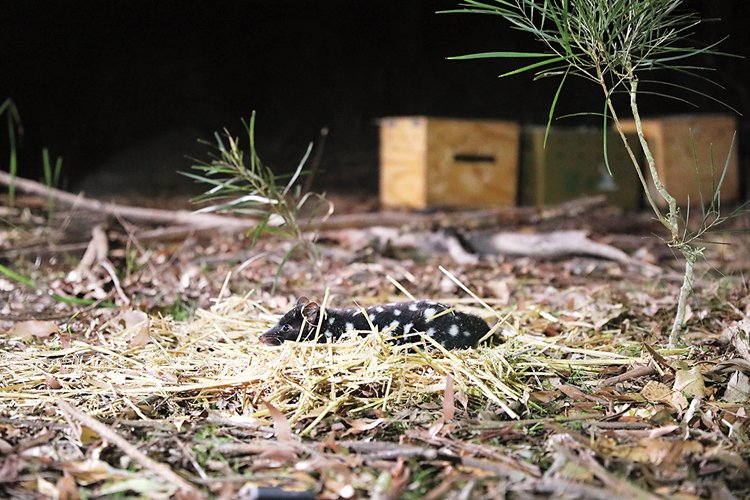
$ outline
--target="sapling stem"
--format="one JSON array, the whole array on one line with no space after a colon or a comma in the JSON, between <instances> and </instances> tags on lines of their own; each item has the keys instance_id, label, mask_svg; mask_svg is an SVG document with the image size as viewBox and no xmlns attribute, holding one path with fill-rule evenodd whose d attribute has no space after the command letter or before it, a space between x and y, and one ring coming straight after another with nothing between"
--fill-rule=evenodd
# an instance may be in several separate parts
<instances>
[{"instance_id":1,"label":"sapling stem","mask_svg":"<svg viewBox=\"0 0 750 500\"><path fill-rule=\"evenodd\" d=\"M679 334L684 329L686 312L687 301L692 291L693 287L694 267L697 259L698 253L689 248L685 248L680 250L685 258L685 268L683 276L683 281L678 298L677 309L670 333L668 343L668 347L674 347Z\"/></svg>"},{"instance_id":2,"label":"sapling stem","mask_svg":"<svg viewBox=\"0 0 750 500\"><path fill-rule=\"evenodd\" d=\"M665 218L657 207L653 205L652 206L660 221L669 230L671 237L671 242L674 243L679 240L679 210L676 200L668 191L661 180L658 173L653 155L646 139L641 118L639 112L637 101L637 96L638 78L633 78L631 82L629 94L631 111L635 122L637 134L648 166L654 186L659 194L666 202L668 206L667 214ZM648 193L648 187L644 189Z\"/></svg>"}]
</instances>

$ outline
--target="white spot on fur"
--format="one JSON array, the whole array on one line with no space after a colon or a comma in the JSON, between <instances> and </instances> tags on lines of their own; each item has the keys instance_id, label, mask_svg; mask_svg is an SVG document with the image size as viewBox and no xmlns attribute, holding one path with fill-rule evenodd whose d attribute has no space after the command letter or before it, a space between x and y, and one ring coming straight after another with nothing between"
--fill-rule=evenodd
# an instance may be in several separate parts
<instances>
[{"instance_id":1,"label":"white spot on fur","mask_svg":"<svg viewBox=\"0 0 750 500\"><path fill-rule=\"evenodd\" d=\"M374 313L370 313L369 315L368 313L368 316L370 320L370 321L374 321L376 316Z\"/></svg>"},{"instance_id":2,"label":"white spot on fur","mask_svg":"<svg viewBox=\"0 0 750 500\"><path fill-rule=\"evenodd\" d=\"M329 338L330 338L334 335L333 334L330 330L326 330L324 333L325 336Z\"/></svg>"},{"instance_id":3,"label":"white spot on fur","mask_svg":"<svg viewBox=\"0 0 750 500\"><path fill-rule=\"evenodd\" d=\"M346 332L350 332L350 331L354 330L354 326L353 323L349 322L348 321L345 325L345 330Z\"/></svg>"},{"instance_id":4,"label":"white spot on fur","mask_svg":"<svg viewBox=\"0 0 750 500\"><path fill-rule=\"evenodd\" d=\"M397 320L395 320L390 323L389 328L394 329L400 326L400 322Z\"/></svg>"},{"instance_id":5,"label":"white spot on fur","mask_svg":"<svg viewBox=\"0 0 750 500\"><path fill-rule=\"evenodd\" d=\"M426 333L429 336L433 338L436 332L434 328L429 328Z\"/></svg>"},{"instance_id":6,"label":"white spot on fur","mask_svg":"<svg viewBox=\"0 0 750 500\"><path fill-rule=\"evenodd\" d=\"M417 311L419 308L417 304L416 303L412 303L409 307L408 309L411 311Z\"/></svg>"},{"instance_id":7,"label":"white spot on fur","mask_svg":"<svg viewBox=\"0 0 750 500\"><path fill-rule=\"evenodd\" d=\"M432 308L428 308L424 310L423 314L427 321L431 321L433 316L435 316L436 312L437 312L436 309Z\"/></svg>"},{"instance_id":8,"label":"white spot on fur","mask_svg":"<svg viewBox=\"0 0 750 500\"><path fill-rule=\"evenodd\" d=\"M453 337L454 337L458 336L459 332L460 331L458 326L455 324L454 324L449 327L448 334Z\"/></svg>"},{"instance_id":9,"label":"white spot on fur","mask_svg":"<svg viewBox=\"0 0 750 500\"><path fill-rule=\"evenodd\" d=\"M403 330L404 334L410 333L409 332L413 326L413 323L409 323L405 325L404 326Z\"/></svg>"},{"instance_id":10,"label":"white spot on fur","mask_svg":"<svg viewBox=\"0 0 750 500\"><path fill-rule=\"evenodd\" d=\"M394 308L393 313L395 316L399 316L401 314L401 310L397 309L395 309Z\"/></svg>"},{"instance_id":11,"label":"white spot on fur","mask_svg":"<svg viewBox=\"0 0 750 500\"><path fill-rule=\"evenodd\" d=\"M380 313L384 311L384 308L380 306L379 306L375 308L376 312Z\"/></svg>"},{"instance_id":12,"label":"white spot on fur","mask_svg":"<svg viewBox=\"0 0 750 500\"><path fill-rule=\"evenodd\" d=\"M468 337L467 338L472 336L472 332L471 332L467 330L463 332L464 337Z\"/></svg>"},{"instance_id":13,"label":"white spot on fur","mask_svg":"<svg viewBox=\"0 0 750 500\"><path fill-rule=\"evenodd\" d=\"M330 317L328 321L329 325L333 325L335 321L335 318L334 317Z\"/></svg>"}]
</instances>

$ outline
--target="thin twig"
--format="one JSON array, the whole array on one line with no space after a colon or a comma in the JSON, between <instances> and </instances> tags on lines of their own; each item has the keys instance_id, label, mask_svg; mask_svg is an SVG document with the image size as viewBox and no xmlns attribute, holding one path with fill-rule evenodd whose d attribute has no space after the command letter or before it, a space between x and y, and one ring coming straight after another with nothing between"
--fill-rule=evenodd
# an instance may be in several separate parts
<instances>
[{"instance_id":1,"label":"thin twig","mask_svg":"<svg viewBox=\"0 0 750 500\"><path fill-rule=\"evenodd\" d=\"M599 388L607 387L629 380L641 377L655 374L657 371L653 365L644 366L640 365L619 375L610 377L604 380L599 384Z\"/></svg>"}]
</instances>

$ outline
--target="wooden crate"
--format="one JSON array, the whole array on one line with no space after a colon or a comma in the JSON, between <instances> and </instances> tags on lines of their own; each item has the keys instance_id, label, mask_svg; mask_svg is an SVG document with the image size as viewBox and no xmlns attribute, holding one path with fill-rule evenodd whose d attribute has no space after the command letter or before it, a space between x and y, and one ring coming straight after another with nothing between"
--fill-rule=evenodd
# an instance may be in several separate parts
<instances>
[{"instance_id":1,"label":"wooden crate","mask_svg":"<svg viewBox=\"0 0 750 500\"><path fill-rule=\"evenodd\" d=\"M726 115L680 115L642 120L644 133L654 158L656 169L665 187L680 205L697 204L701 203L701 193L705 204L709 203L713 195L713 188L719 180L728 158L729 162L725 178L721 188L721 201L733 201L738 199L740 185L738 165L738 145L736 139L732 142L737 126L735 117ZM650 189L656 202L662 206L667 205L656 192L649 175ZM633 121L622 123L626 131L634 134L636 129ZM648 168L644 161L644 171L648 174Z\"/></svg>"},{"instance_id":2,"label":"wooden crate","mask_svg":"<svg viewBox=\"0 0 750 500\"><path fill-rule=\"evenodd\" d=\"M514 122L498 121L445 119L420 116L385 118L380 121L380 200L384 207L421 209L440 206L461 207L482 207L515 205L516 201L520 128Z\"/></svg>"},{"instance_id":3,"label":"wooden crate","mask_svg":"<svg viewBox=\"0 0 750 500\"><path fill-rule=\"evenodd\" d=\"M639 209L641 204L641 187L634 167L619 136L611 131L607 138L608 160L612 175L608 171L604 158L603 129L588 127L551 127L545 146L546 127L524 127L521 140L520 201L522 205L542 205L559 203L583 196L605 194L610 204L628 209Z\"/></svg>"}]
</instances>

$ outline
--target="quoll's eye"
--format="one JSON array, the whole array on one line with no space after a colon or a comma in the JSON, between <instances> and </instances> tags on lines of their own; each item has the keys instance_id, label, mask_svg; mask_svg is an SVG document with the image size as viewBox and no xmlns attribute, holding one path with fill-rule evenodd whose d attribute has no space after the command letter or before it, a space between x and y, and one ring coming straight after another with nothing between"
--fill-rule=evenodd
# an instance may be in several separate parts
<instances>
[{"instance_id":1,"label":"quoll's eye","mask_svg":"<svg viewBox=\"0 0 750 500\"><path fill-rule=\"evenodd\" d=\"M292 328L290 324L283 324L281 328L282 332L289 332Z\"/></svg>"}]
</instances>

